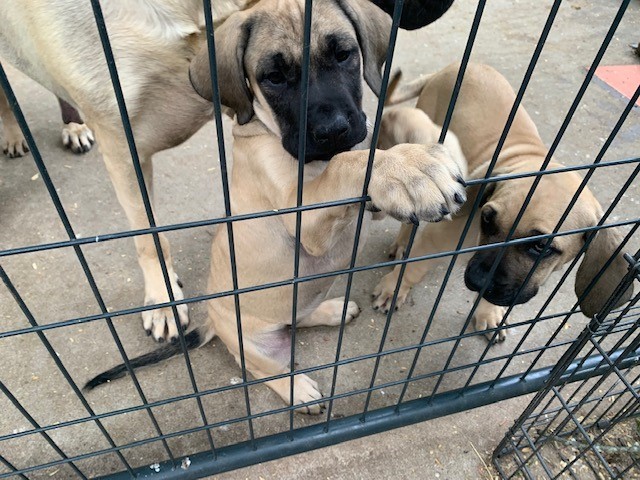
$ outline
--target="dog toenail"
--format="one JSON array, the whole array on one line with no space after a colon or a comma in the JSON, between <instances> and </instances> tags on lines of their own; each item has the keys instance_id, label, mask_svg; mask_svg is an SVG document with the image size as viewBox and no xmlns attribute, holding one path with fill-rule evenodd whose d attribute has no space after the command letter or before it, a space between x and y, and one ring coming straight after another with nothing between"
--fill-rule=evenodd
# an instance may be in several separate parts
<instances>
[{"instance_id":1,"label":"dog toenail","mask_svg":"<svg viewBox=\"0 0 640 480\"><path fill-rule=\"evenodd\" d=\"M415 214L416 213L412 213L409 217L410 222L417 226L419 225L419 220Z\"/></svg>"},{"instance_id":2,"label":"dog toenail","mask_svg":"<svg viewBox=\"0 0 640 480\"><path fill-rule=\"evenodd\" d=\"M455 193L454 198L457 204L461 204L464 203L465 200L464 199L459 193Z\"/></svg>"},{"instance_id":3,"label":"dog toenail","mask_svg":"<svg viewBox=\"0 0 640 480\"><path fill-rule=\"evenodd\" d=\"M151 335L152 331L149 329L145 329L146 335L149 336Z\"/></svg>"},{"instance_id":4,"label":"dog toenail","mask_svg":"<svg viewBox=\"0 0 640 480\"><path fill-rule=\"evenodd\" d=\"M467 185L464 179L460 176L459 175L456 179L456 181L462 185L462 186L466 187Z\"/></svg>"},{"instance_id":5,"label":"dog toenail","mask_svg":"<svg viewBox=\"0 0 640 480\"><path fill-rule=\"evenodd\" d=\"M165 338L164 337L160 337L157 339L158 343L163 343L165 342Z\"/></svg>"}]
</instances>

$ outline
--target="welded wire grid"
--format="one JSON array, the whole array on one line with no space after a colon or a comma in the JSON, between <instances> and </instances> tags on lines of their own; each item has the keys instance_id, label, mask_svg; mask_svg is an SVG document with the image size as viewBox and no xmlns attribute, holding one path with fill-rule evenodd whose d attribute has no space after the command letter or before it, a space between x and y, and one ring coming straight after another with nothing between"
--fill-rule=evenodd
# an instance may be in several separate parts
<instances>
[{"instance_id":1,"label":"welded wire grid","mask_svg":"<svg viewBox=\"0 0 640 480\"><path fill-rule=\"evenodd\" d=\"M503 478L577 478L582 479L621 478L640 478L640 329L640 317L633 315L625 328L613 333L626 316L622 312L603 322L596 318L583 333L584 342L557 368L555 374L563 376L563 381L548 387L537 395L494 453L494 464ZM571 362L578 355L597 359L599 375L577 382ZM640 277L638 254L634 260L636 277ZM640 301L640 295L636 295L630 306Z\"/></svg>"},{"instance_id":2,"label":"welded wire grid","mask_svg":"<svg viewBox=\"0 0 640 480\"><path fill-rule=\"evenodd\" d=\"M69 240L0 249L0 258L73 249L101 313L51 322L37 319L7 272L0 265L0 277L30 326L0 331L0 341L35 333L83 409L81 416L42 424L30 412L32 399L20 398L0 380L0 391L30 426L0 435L1 478L18 475L25 479L51 472L84 479L97 473L82 466L84 461L95 457L111 459L125 478L143 473L192 476L223 471L489 403L538 390L553 375L552 363L576 342L565 330L580 312L577 302L565 312L546 311L596 234L602 228L623 227L626 233L618 251L624 252L640 225L640 218L621 220L610 215L640 174L640 157L602 161L640 95L640 86L620 112L620 117L592 162L553 170L546 169L573 117L631 0L623 0L551 145L540 171L497 176L492 173L518 108L530 82L562 1L556 0L551 5L501 137L484 179L468 182L481 188L455 251L409 258L417 229L414 225L403 259L358 265L358 250L375 150L371 149L361 197L305 206L302 201L304 162L299 162L297 201L295 208L233 216L229 197L228 168L224 144L210 0L204 1L224 206L224 217L158 226L155 221L99 0L91 2L148 220L149 228L87 237L77 237L2 67L0 81L26 138L34 160ZM438 258L451 259L422 329L415 329L415 340L407 345L393 346L391 335L399 282L379 335L378 349L347 356L345 350L346 301L334 349L324 363L300 368L296 362L299 351L296 336L297 285L326 277L346 279L344 297L350 299L355 274L401 264L400 280L409 262ZM571 262L538 313L524 320L512 321L510 326L525 330L517 342L495 353L488 344L477 358L468 359L459 355L471 339L503 330L514 306L508 308L499 327L484 333L468 329L479 301L475 300L459 332L437 337L432 330L459 255L546 239L549 248L553 237L586 233L586 242L577 258ZM138 379L112 320L153 309L170 307L178 324L177 305L198 303L233 294L237 328L240 343L240 378L227 385L211 387L198 384L197 365L191 362L181 328L177 329L191 392L153 400ZM548 444L566 441L590 451L597 459L582 455L583 463L596 472L595 460L611 470L588 428L604 419L612 426L616 419L630 417L635 411L624 398L638 399L631 368L618 367L635 354L638 313L637 296L631 304L611 312L612 322L590 339L592 350L570 359L573 379L604 373L602 364L611 368L595 382L600 397L580 394L580 390L558 385L550 393L557 401L549 403L563 424L539 436ZM79 386L83 380L72 375L47 338L47 332L71 326L89 326L104 321L126 367L136 396L133 406L96 412ZM167 303L109 311L81 247L149 234L153 237L169 298ZM242 294L288 285L293 285L291 372L259 381L247 376L242 347ZM227 229L234 289L175 300L158 234L212 226ZM295 262L291 279L239 288L235 266L233 223L286 214L296 214ZM358 205L357 227L349 266L336 271L299 276L301 218L304 212L339 205ZM487 185L532 176L534 183L505 242L498 244L462 247ZM583 170L585 180L553 232L524 239L511 238L542 175ZM292 407L276 404L271 396L269 408L255 408L264 381L323 371L329 372L330 388L325 390L327 410L319 421L301 420ZM633 164L636 168L615 187L615 197L597 226L563 231L560 226L597 169ZM94 424L105 441L104 447L69 453L60 445L58 433ZM444 140L487 1L478 1L440 141ZM403 1L397 1L373 133L373 146L377 141ZM151 424L150 432L116 440L110 432L110 423L142 412ZM167 408L181 406L195 401L195 420L177 430L167 430L157 416ZM514 441L514 451L525 472L530 458L542 462L539 454L524 454L522 449L531 444L530 428L539 428L541 418L552 410L546 409L521 428L523 435ZM9 446L27 440L42 449L42 441L54 452L14 461ZM302 85L308 83L310 30L312 23L311 0L305 1ZM608 401L616 404L587 425L573 413L576 408L599 407ZM212 415L205 402L218 397L242 406ZM399 376L381 381L378 373L386 361L398 366ZM361 376L361 385L347 390L339 388L342 375ZM306 128L307 96L304 88L300 101L300 131ZM547 323L551 326L543 342L532 341L532 331ZM437 351L443 362L426 365L425 357ZM155 446L152 457L135 453L149 444ZM603 338L615 339L614 350L603 347ZM299 156L303 157L305 135L300 135ZM273 420L273 425L257 429L267 419ZM527 276L524 288L537 267L537 262ZM231 429L235 435L230 443L225 433ZM570 460L561 472L572 472ZM495 273L501 253L492 267Z\"/></svg>"}]
</instances>

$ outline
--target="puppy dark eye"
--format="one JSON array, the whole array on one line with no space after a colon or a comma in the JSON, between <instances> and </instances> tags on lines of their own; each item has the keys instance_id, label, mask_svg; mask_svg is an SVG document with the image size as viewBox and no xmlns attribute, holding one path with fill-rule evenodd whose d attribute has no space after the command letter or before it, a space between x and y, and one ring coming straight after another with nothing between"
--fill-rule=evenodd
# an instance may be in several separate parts
<instances>
[{"instance_id":1,"label":"puppy dark eye","mask_svg":"<svg viewBox=\"0 0 640 480\"><path fill-rule=\"evenodd\" d=\"M286 84L286 77L281 72L275 71L268 74L264 77L267 82L273 85L279 86L284 84L285 82Z\"/></svg>"},{"instance_id":2,"label":"puppy dark eye","mask_svg":"<svg viewBox=\"0 0 640 480\"><path fill-rule=\"evenodd\" d=\"M347 50L338 50L335 55L336 60L340 63L342 63L349 59L351 56L351 52Z\"/></svg>"},{"instance_id":3,"label":"puppy dark eye","mask_svg":"<svg viewBox=\"0 0 640 480\"><path fill-rule=\"evenodd\" d=\"M548 239L543 239L531 244L528 250L529 254L534 257L540 257L542 254L543 258L544 258L556 252L556 251L551 245L545 250L547 243Z\"/></svg>"}]
</instances>

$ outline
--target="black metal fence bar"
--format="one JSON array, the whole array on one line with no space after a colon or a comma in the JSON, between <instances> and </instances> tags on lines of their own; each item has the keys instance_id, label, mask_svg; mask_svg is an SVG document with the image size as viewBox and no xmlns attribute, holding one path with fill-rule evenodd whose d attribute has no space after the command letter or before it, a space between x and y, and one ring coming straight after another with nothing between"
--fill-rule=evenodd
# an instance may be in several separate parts
<instances>
[{"instance_id":1,"label":"black metal fence bar","mask_svg":"<svg viewBox=\"0 0 640 480\"><path fill-rule=\"evenodd\" d=\"M549 163L575 112L618 26L623 17L630 0L624 0L621 5L596 55L560 129L557 134L539 170L544 171ZM497 159L510 128L510 123L515 117L515 112L521 101L549 31L552 25L560 2L556 2L553 6L537 47L525 76L523 83L516 97L512 111L503 134L502 143L499 141L494 158ZM534 181L505 239L507 243L513 236L543 176L537 176ZM554 234L559 230L583 191L591 175L588 173L565 210L553 231ZM479 292L469 313L462 330L466 329L471 322L474 314L490 282L488 279ZM599 161L625 120L626 116L620 118L599 154L595 162ZM544 254L551 246L551 239L548 239L542 253L531 269L526 279L520 287L519 292L527 285L529 280L539 264ZM507 249L502 248L498 252L486 278L492 278ZM480 203L483 191L482 186L470 215L470 220L475 214ZM460 343L459 341L451 351L446 365L450 364L456 353ZM605 270L606 266L599 273L584 294L586 296ZM506 324L507 315L506 312L499 325ZM433 395L437 391L444 375L434 389ZM491 342L498 336L498 330L493 335ZM626 111L627 115L633 104L632 102ZM443 291L447 283L445 280L441 288ZM492 165L490 165L487 175L492 171Z\"/></svg>"},{"instance_id":2,"label":"black metal fence bar","mask_svg":"<svg viewBox=\"0 0 640 480\"><path fill-rule=\"evenodd\" d=\"M304 171L306 152L306 137L308 114L308 98L311 40L312 0L305 0L304 11L304 25L302 47L302 58L301 85L302 89L300 97L299 110L300 117L299 122L298 169L296 200L296 206L300 207L303 203ZM290 359L290 389L289 394L290 404L294 405L294 382L297 318L298 284L294 282L292 291L291 336ZM293 278L298 278L299 272L301 241L302 212L296 212ZM294 431L294 410L289 412L289 432Z\"/></svg>"},{"instance_id":3,"label":"black metal fence bar","mask_svg":"<svg viewBox=\"0 0 640 480\"><path fill-rule=\"evenodd\" d=\"M405 260L393 260L357 267L301 277L295 280L291 279L232 290L197 296L169 302L159 303L152 306L142 306L119 310L102 314L91 315L74 319L26 328L0 332L0 339L23 334L63 327L126 315L134 314L163 307L194 303L227 296L289 285L296 282L301 283L328 277L335 277L347 274L395 266L404 262L409 263L440 258L454 255L458 255L513 245L517 245L545 239L601 230L601 229L631 226L640 224L640 219L613 222L606 225L580 228L563 231L553 234L536 235L524 238L514 239L505 243L500 242L472 247L467 247L455 250L420 256L412 257Z\"/></svg>"},{"instance_id":4,"label":"black metal fence bar","mask_svg":"<svg viewBox=\"0 0 640 480\"><path fill-rule=\"evenodd\" d=\"M115 454L125 470L108 478L130 478L150 474L148 467L133 466L124 454L146 445L160 445L165 455L155 469L154 478L196 478L325 446L534 392L536 396L495 452L494 462L503 476L505 471L497 464L497 453L510 449L519 467L511 475L535 476L528 464L536 459L548 476L573 475L573 466L581 459L595 474L600 464L611 477L623 475L609 465L597 444L616 424L640 412L640 394L631 370L640 365L640 293L624 307L613 310L612 306L640 273L640 253L626 257L632 266L606 305L577 339L558 339L563 326L579 312L580 297L570 310L548 314L547 309L598 232L605 228L630 227L616 251L590 283L583 296L593 288L615 256L624 251L640 227L640 218L605 223L640 173L640 157L603 162L604 157L640 96L638 86L591 164L547 169L631 1L620 0L617 12L539 170L493 177L493 171L563 0L554 0L484 178L467 182L480 188L455 250L410 258L418 225L415 221L405 251L400 259L356 266L378 136L404 0L396 1L362 193L361 197L303 205L306 134L299 137L296 206L285 209L234 215L231 208L227 158L225 153L211 0L203 2L224 205L224 217L159 226L155 222L142 159L138 155L133 132L99 0L90 0L113 88L147 220L148 227L77 239L1 65L0 79L69 240L0 249L0 258L72 247L100 309L99 313L40 325L1 265L0 277L30 326L0 332L0 340L34 332L86 411L86 417L48 424L37 421L1 380L0 391L33 428L0 435L0 441L42 439L57 453L56 459L20 468L0 454L0 479L15 476L29 478L28 474L66 465L81 479L90 475L78 468L78 461ZM511 351L490 357L488 344L477 358L452 364L463 340L489 334L495 339L504 329L515 304L509 305L498 326L481 332L466 332L487 285L480 291L459 333L431 340L427 339L459 255L500 248L491 270L493 275L507 247L543 240L547 251L554 238L584 233L584 245L534 317L509 326L526 326L526 331ZM46 337L47 331L96 321L104 319L135 387L141 404L96 414ZM115 318L162 308L172 311L192 390L186 394L150 402L144 394L113 324ZM151 234L169 301L108 312L81 246ZM198 388L178 314L178 307L233 295L242 382L208 389ZM159 234L214 225L226 226L233 289L176 300ZM292 286L290 369L280 374L250 381L246 368L241 311L241 294ZM293 275L283 280L240 288L236 265L233 222L295 213L295 245ZM303 283L346 275L345 299L333 362L302 368L296 366L296 328L299 285ZM376 351L347 358L342 351L349 300L355 273L400 265L400 272ZM310 275L300 275L302 219L305 212L349 204L359 208L350 262L347 268ZM405 268L409 263L451 257L418 343L391 348L386 345ZM488 184L530 177L534 181L504 242L462 247ZM582 182L552 233L523 238L512 238L543 175L587 170ZM562 231L560 228L596 170L623 165L636 165L596 226ZM71 456L49 435L65 428L95 423L109 447ZM150 437L117 445L102 421L144 410L156 432ZM285 377L290 380L290 405L259 412L252 408L249 387ZM195 401L200 421L195 427L162 432L153 409L182 401ZM293 406L295 376L328 369L332 376L330 396ZM313 0L304 0L301 93L299 132L306 132ZM557 473L549 467L540 448L555 441L559 431L570 427L569 434L579 437L578 454ZM204 407L203 398L234 391L243 393L245 414L209 423ZM444 141L487 0L478 1L439 141ZM339 367L369 361L374 364L368 386L336 393ZM206 433L210 450L189 456L190 468L179 468L186 457L171 450L168 441L189 435ZM410 370L398 379L377 381L382 358L410 352ZM295 428L294 410L328 401L327 419L308 427ZM247 423L249 436L232 446L214 445L213 429ZM440 345L449 348L445 363L432 371L415 372L423 349ZM289 429L260 438L253 429L255 420L287 414ZM363 412L340 418L331 415L336 400L365 395ZM560 323L543 345L524 346L537 322ZM373 392L401 386L398 402L384 408L370 409ZM424 398L405 400L408 387L426 379L436 384ZM446 374L466 375L462 388L444 391L443 382ZM516 358L534 357L525 371L506 375ZM553 350L562 358L554 367L539 368L543 354ZM496 376L480 382L479 369L492 364L500 367ZM539 258L530 269L519 291L524 289L541 262ZM584 422L577 412L581 409L587 411ZM589 432L594 426L600 429L596 436ZM623 473L639 463L636 458ZM524 445L532 449L530 453L521 452ZM613 337L613 346L602 346ZM611 399L604 409L604 399Z\"/></svg>"},{"instance_id":5,"label":"black metal fence bar","mask_svg":"<svg viewBox=\"0 0 640 480\"><path fill-rule=\"evenodd\" d=\"M124 231L77 238L70 240L4 249L0 251L0 258L82 245L87 245L156 233L162 233L211 226L260 218L314 210L361 203L370 199L358 197L341 200L306 205L282 209L276 212L272 210L248 214L238 215L173 224L162 225L149 228ZM640 163L640 156L625 159L603 162L596 165L591 164L572 166L542 171L536 171L519 173L466 181L467 186L507 181L516 179L576 171L596 169Z\"/></svg>"},{"instance_id":6,"label":"black metal fence bar","mask_svg":"<svg viewBox=\"0 0 640 480\"><path fill-rule=\"evenodd\" d=\"M150 403L107 412L88 417L58 423L21 432L17 432L0 436L0 442L35 434L44 431L59 429L92 421L135 412L148 408L153 408L190 399L196 396L202 397L242 388L240 384L216 388L164 399ZM452 337L447 339L437 339L426 342L424 344L401 347L385 351L382 355L391 355L408 351L421 347L431 346L451 341L458 337ZM340 360L337 364L339 366L346 365L364 360L375 358L377 354L373 353L367 355ZM297 371L300 373L309 373L337 366L333 363L304 368ZM410 380L414 382L443 374L442 370L435 371L415 376ZM248 386L263 383L268 379L285 378L289 374L283 374L267 379L251 380L247 382ZM506 354L484 361L483 364L502 361L511 358L513 354ZM377 385L373 390L377 390L403 384L403 380ZM616 333L620 331L627 331L635 322L620 325L607 333ZM475 367L475 362L467 364L454 367L449 372L457 372ZM515 356L523 356L540 351L542 347L536 347L520 351ZM566 340L553 345L546 349L566 347L572 344L572 340ZM333 398L343 398L369 391L369 389L363 389L358 391L342 394ZM253 419L281 412L273 410L252 416ZM480 332L472 332L465 334L467 338L484 334ZM209 425L213 427L224 425L224 421ZM245 420L245 417L240 417L237 421Z\"/></svg>"},{"instance_id":7,"label":"black metal fence bar","mask_svg":"<svg viewBox=\"0 0 640 480\"><path fill-rule=\"evenodd\" d=\"M397 0L394 5L391 30L389 34L389 46L387 50L380 91L378 97L378 102L367 163L362 190L362 202L359 208L349 268L350 271L347 276L347 281L345 289L345 300L342 313L335 358L336 362L340 359L346 322L347 309L352 287L354 269L359 247L364 219L367 194L371 178L376 147L378 142L383 109L387 93L398 30L404 4L404 0ZM327 421L324 430L328 430L331 420L331 416L333 409L333 400L329 400L327 411ZM333 371L330 393L332 397L335 392L338 370L336 366Z\"/></svg>"},{"instance_id":8,"label":"black metal fence bar","mask_svg":"<svg viewBox=\"0 0 640 480\"><path fill-rule=\"evenodd\" d=\"M215 458L211 451L189 456L192 465L188 470L175 469L170 461L160 464L160 478L171 473L179 478L199 478L193 475L205 475L196 464L206 459L209 475L283 456L309 450L412 424L493 403L506 399L535 392L543 386L553 367L547 367L532 372L523 380L516 375L504 378L495 386L491 388L488 381L465 390L459 389L438 394L432 402L425 398L404 402L398 411L393 406L368 412L367 422L361 422L358 415L333 420L330 431L321 435L315 434L324 430L323 423L294 430L294 439L290 441L289 432L256 439L254 444L249 441L227 447L217 447ZM96 456L137 447L161 440L179 437L228 424L246 421L246 416L201 426L187 429L86 454L69 457L69 461L75 462ZM601 357L596 355L581 362L574 362L558 382L579 381L599 375L606 371ZM64 464L64 459L19 470L25 473ZM624 358L620 368L640 365L640 350L635 355ZM253 419L298 408L291 406L251 415ZM123 472L107 478L129 478L127 473ZM148 472L148 467L134 469L134 473ZM621 352L616 352L610 357L617 359ZM12 474L0 474L0 478L6 478ZM393 419L391 426L384 424ZM279 444L283 438L288 440ZM242 454L236 459L235 454ZM401 384L402 380L394 383Z\"/></svg>"},{"instance_id":9,"label":"black metal fence bar","mask_svg":"<svg viewBox=\"0 0 640 480\"><path fill-rule=\"evenodd\" d=\"M209 56L209 63L212 86L212 100L214 104L214 115L221 172L221 179L224 199L225 217L229 218L232 214L231 209L228 176L228 168L225 149L220 96L215 48L215 38L213 26L212 9L210 0L204 0L203 5L207 37L207 45ZM230 265L234 295L234 305L239 343L239 354L244 397L247 416L251 416L251 408L248 388L246 384L247 380L243 338L241 310L239 294L237 292L239 285L236 264L235 244L232 222L226 222L230 259ZM254 441L255 436L253 422L248 419L248 428L251 441Z\"/></svg>"},{"instance_id":10,"label":"black metal fence bar","mask_svg":"<svg viewBox=\"0 0 640 480\"><path fill-rule=\"evenodd\" d=\"M136 145L130 120L108 34L106 25L102 11L100 0L90 0L96 24L114 92L117 102L125 135L147 219L150 227L155 227L155 221L150 199ZM179 337L179 343L184 356L188 375L195 394L198 390L179 317L176 305L170 305ZM154 233L152 237L170 303L175 300L159 235ZM198 409L204 425L208 424L203 406L199 398L196 398ZM207 431L210 448L215 449L211 433Z\"/></svg>"},{"instance_id":11,"label":"black metal fence bar","mask_svg":"<svg viewBox=\"0 0 640 480\"><path fill-rule=\"evenodd\" d=\"M599 163L622 127L640 94L640 87L638 87L607 139L594 160L594 166ZM541 253L535 261L515 295L514 300L508 307L500 321L499 326L506 326L507 319L516 305L515 301L528 284L543 258L545 254L551 246L551 239L548 239ZM590 169L551 233L558 232L571 211L595 170ZM562 285L583 253L584 253L595 238L595 233L590 233L570 267L566 269L565 273L545 304L547 305ZM630 176L619 192L609 208L598 222L597 226L604 224L615 207L631 185L640 170L640 166ZM606 269L626 243L625 241L621 246L611 257L594 277L585 291L582 295L583 299L590 292ZM521 219L526 208L526 199L507 237L507 241L511 238L517 225ZM480 360L484 359L488 353L492 343L497 337L499 330L497 330L481 355ZM531 326L514 348L515 352L526 341L532 330ZM502 249L494 262L493 269L495 270L505 250ZM497 379L507 369L510 362L507 363L499 373ZM468 377L467 386L471 382L477 370ZM627 241L635 232L636 226L627 236ZM482 292L480 292L474 306L476 307ZM577 308L581 299L579 299L574 308ZM537 184L533 183L531 193ZM541 314L544 310L545 306L539 310ZM474 313L473 307L469 316ZM541 178L537 176L536 181Z\"/></svg>"},{"instance_id":12,"label":"black metal fence bar","mask_svg":"<svg viewBox=\"0 0 640 480\"><path fill-rule=\"evenodd\" d=\"M480 0L476 9L456 80L449 103L447 111L439 139L439 143L443 143L450 124L454 109L477 34L486 2ZM418 225L414 223L410 236L409 241L404 252L398 278L387 316L382 337L378 349L378 353L383 350L391 320L396 307L397 299L407 265L406 261L409 258L417 230ZM425 328L425 332L421 338L420 344L426 339L426 332L429 331L431 322L433 318L430 315ZM373 387L379 364L377 359L369 387ZM409 371L408 378L412 375L416 365L419 354L418 350ZM372 396L368 395L363 410L362 419L365 419L371 397ZM398 404L401 402L407 388L405 384L399 398Z\"/></svg>"},{"instance_id":13,"label":"black metal fence bar","mask_svg":"<svg viewBox=\"0 0 640 480\"><path fill-rule=\"evenodd\" d=\"M552 27L560 5L561 0L556 0L552 6L535 49L515 98L513 105L509 113L505 126L496 146L496 148L488 167L485 178L491 176L523 98ZM482 184L478 193L457 247L462 247L472 223L479 208L486 188L486 184ZM439 294L430 314L430 319L434 316L447 284L456 261L457 257L453 255L449 268L440 288ZM478 294L461 330L462 334L468 327L487 287L488 281ZM524 201L518 216L505 240L507 242L511 239L519 220L531 198L534 186ZM452 362L460 344L459 339L453 346L445 363L445 370ZM500 260L496 258L488 274L489 278L493 277ZM438 380L431 394L432 398L436 394L444 378L444 374ZM539 180L543 177L535 177L534 183ZM506 250L501 249L500 255ZM494 335L498 334L497 330Z\"/></svg>"}]
</instances>

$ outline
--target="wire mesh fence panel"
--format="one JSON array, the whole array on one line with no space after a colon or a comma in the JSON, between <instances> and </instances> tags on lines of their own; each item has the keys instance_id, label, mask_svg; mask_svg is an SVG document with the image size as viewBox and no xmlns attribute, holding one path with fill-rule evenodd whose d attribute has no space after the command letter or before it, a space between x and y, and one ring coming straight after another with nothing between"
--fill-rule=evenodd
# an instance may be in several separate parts
<instances>
[{"instance_id":1,"label":"wire mesh fence panel","mask_svg":"<svg viewBox=\"0 0 640 480\"><path fill-rule=\"evenodd\" d=\"M631 322L624 322L628 317L621 314L603 322L596 319L588 327L552 374L552 378L564 376L564 382L552 383L536 396L494 453L494 463L503 478L635 478L638 474L638 426L637 421L639 404L638 385L639 339L637 316L631 316ZM597 376L576 382L568 365L579 356L583 356L579 363L590 356L597 361L600 372ZM637 256L631 259L634 270L630 273L637 278Z\"/></svg>"},{"instance_id":2,"label":"wire mesh fence panel","mask_svg":"<svg viewBox=\"0 0 640 480\"><path fill-rule=\"evenodd\" d=\"M35 107L47 102L5 62L0 67L0 84L7 99L2 118L8 153L29 154L32 158L3 160L0 184L0 359L0 478L144 477L198 478L538 392L534 400L498 449L495 465L506 478L593 474L629 479L637 465L638 295L633 293L640 243L637 124L640 84L621 95L602 86L599 68L621 59L621 39L636 33L638 6L627 0L585 7L561 0L518 5L502 2L456 3L440 21L451 2L335 0L232 2L209 1L149 9L144 19L129 15L138 7L88 0L73 7L79 44L92 47L85 71L70 61L70 77L90 80L54 89L83 110L106 163L94 151L81 158L63 154L46 137L52 126ZM16 61L14 65L49 86L63 81ZM39 13L55 15L63 2L53 2ZM17 11L0 7L0 18L18 19ZM576 53L566 54L566 37L577 43ZM9 62L14 46L0 37ZM435 22L418 33L401 30ZM93 82L101 97L82 91Z\"/></svg>"}]
</instances>

